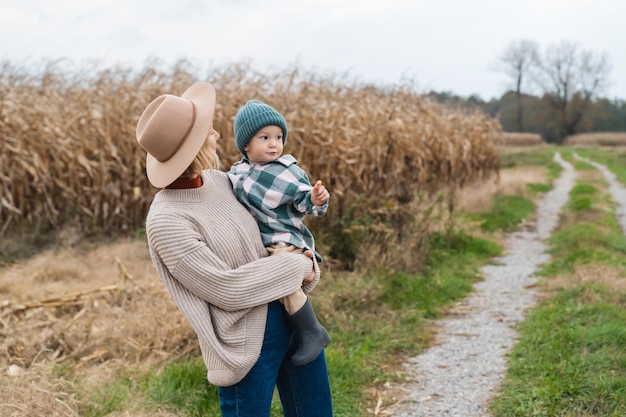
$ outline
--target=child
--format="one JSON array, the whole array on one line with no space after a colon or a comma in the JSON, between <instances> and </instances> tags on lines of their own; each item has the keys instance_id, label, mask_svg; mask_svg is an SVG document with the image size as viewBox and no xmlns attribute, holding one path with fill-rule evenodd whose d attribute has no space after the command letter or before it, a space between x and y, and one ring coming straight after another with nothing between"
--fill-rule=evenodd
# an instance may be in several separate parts
<instances>
[{"instance_id":1,"label":"child","mask_svg":"<svg viewBox=\"0 0 626 417\"><path fill-rule=\"evenodd\" d=\"M257 100L251 100L238 110L234 123L234 133L237 146L244 157L232 166L229 175L236 196L242 204L250 210L259 225L263 242L271 254L287 251L312 251L318 262L323 260L315 250L313 235L303 223L304 214L320 216L326 212L330 195L320 180L312 187L306 173L298 166L294 157L288 154L281 156L288 132L286 121L280 113L270 106ZM300 291L280 299L289 315L289 322L298 336L299 346L292 358L293 365L304 365L314 360L331 339L324 327L320 324L305 293Z\"/></svg>"}]
</instances>

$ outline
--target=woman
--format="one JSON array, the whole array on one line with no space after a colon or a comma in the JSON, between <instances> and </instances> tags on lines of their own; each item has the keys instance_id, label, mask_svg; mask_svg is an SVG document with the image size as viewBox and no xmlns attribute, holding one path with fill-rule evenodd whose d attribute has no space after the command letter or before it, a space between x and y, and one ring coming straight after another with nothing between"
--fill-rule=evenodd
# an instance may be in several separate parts
<instances>
[{"instance_id":1,"label":"woman","mask_svg":"<svg viewBox=\"0 0 626 417\"><path fill-rule=\"evenodd\" d=\"M155 196L146 219L146 229L151 257L158 273L175 303L197 333L209 381L218 387L222 416L269 416L274 386L278 388L285 416L332 416L332 403L324 352L305 366L294 366L289 359L296 348L285 311L278 300L303 287L306 292L312 290L319 280L319 270L316 260L301 254L287 253L269 257L260 237L258 226L250 214L236 199L226 173L220 171L216 148L220 135L211 127L215 105L215 90L209 83L196 83L179 96L167 94L158 97L147 106L139 120L137 128L137 142L147 152L146 171L151 184L162 189Z\"/></svg>"}]
</instances>

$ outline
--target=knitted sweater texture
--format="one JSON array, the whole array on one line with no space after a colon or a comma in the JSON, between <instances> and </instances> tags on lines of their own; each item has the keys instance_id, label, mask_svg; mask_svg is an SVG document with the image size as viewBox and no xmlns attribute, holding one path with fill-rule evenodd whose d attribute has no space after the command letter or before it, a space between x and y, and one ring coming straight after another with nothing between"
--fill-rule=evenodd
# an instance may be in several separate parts
<instances>
[{"instance_id":1,"label":"knitted sweater texture","mask_svg":"<svg viewBox=\"0 0 626 417\"><path fill-rule=\"evenodd\" d=\"M236 199L226 173L216 170L208 170L203 173L203 184L200 188L160 190L155 196L146 220L146 229L150 253L158 274L178 307L197 334L206 367L209 382L218 386L229 386L238 382L247 374L258 358L264 335L268 303L299 290L303 280L311 273L312 261L304 255L286 253L269 257L262 242L258 226L250 214ZM316 280L303 289L310 291L319 281L319 268L314 261Z\"/></svg>"}]
</instances>

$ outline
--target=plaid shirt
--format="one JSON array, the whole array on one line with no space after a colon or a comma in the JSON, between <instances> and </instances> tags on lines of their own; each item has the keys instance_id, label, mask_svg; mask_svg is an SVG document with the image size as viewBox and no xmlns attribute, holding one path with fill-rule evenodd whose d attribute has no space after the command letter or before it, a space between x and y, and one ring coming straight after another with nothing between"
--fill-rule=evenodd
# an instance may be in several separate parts
<instances>
[{"instance_id":1,"label":"plaid shirt","mask_svg":"<svg viewBox=\"0 0 626 417\"><path fill-rule=\"evenodd\" d=\"M253 214L259 226L264 245L269 247L272 243L281 242L288 243L300 248L308 249L314 252L319 263L323 260L315 250L313 235L303 223L304 215L309 214L316 216L321 216L325 214L328 207L328 201L321 206L314 206L311 201L312 186L305 171L297 165L297 160L291 155L287 154L270 163L254 163L245 157L240 161L234 164L228 174L237 198Z\"/></svg>"}]
</instances>

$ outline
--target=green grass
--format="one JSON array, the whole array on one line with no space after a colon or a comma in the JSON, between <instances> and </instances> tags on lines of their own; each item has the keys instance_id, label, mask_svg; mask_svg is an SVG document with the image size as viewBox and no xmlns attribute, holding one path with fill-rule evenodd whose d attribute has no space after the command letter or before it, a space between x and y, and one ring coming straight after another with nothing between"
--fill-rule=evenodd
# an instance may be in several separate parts
<instances>
[{"instance_id":1,"label":"green grass","mask_svg":"<svg viewBox=\"0 0 626 417\"><path fill-rule=\"evenodd\" d=\"M125 404L134 403L131 399L135 398L136 388L136 383L134 379L131 375L118 377L114 383L109 383L89 392L78 391L79 405L79 411L82 415L92 417L100 417L119 410L124 410Z\"/></svg>"},{"instance_id":2,"label":"green grass","mask_svg":"<svg viewBox=\"0 0 626 417\"><path fill-rule=\"evenodd\" d=\"M525 417L530 416L603 416L620 417L626 415L626 331L626 295L597 284L586 284L562 292L557 296L544 302L527 317L520 329L522 337L510 356L508 376L501 390L501 395L491 404L495 416Z\"/></svg>"},{"instance_id":3,"label":"green grass","mask_svg":"<svg viewBox=\"0 0 626 417\"><path fill-rule=\"evenodd\" d=\"M588 210L592 208L593 202L597 189L593 185L585 184L580 185L576 185L570 193L570 199L568 203L569 209L575 211L579 211Z\"/></svg>"},{"instance_id":4,"label":"green grass","mask_svg":"<svg viewBox=\"0 0 626 417\"><path fill-rule=\"evenodd\" d=\"M186 410L185 416L198 417L205 416L210 411L210 415L219 415L219 405L214 399L217 395L217 388L209 384L206 378L206 369L200 357L193 359L185 359L168 364L162 371L148 374L142 380L141 390L144 392L150 403L159 406L164 406L172 410Z\"/></svg>"},{"instance_id":5,"label":"green grass","mask_svg":"<svg viewBox=\"0 0 626 417\"><path fill-rule=\"evenodd\" d=\"M616 218L614 204L607 192L597 187L606 187L604 180L590 179L580 181L570 190L569 200L564 210L561 227L547 240L551 247L548 251L553 259L540 270L539 275L548 276L572 273L576 265L598 263L626 269L626 240L623 235L621 228ZM577 169L588 170L591 166L585 163L576 164ZM601 175L594 170L596 177Z\"/></svg>"},{"instance_id":6,"label":"green grass","mask_svg":"<svg viewBox=\"0 0 626 417\"><path fill-rule=\"evenodd\" d=\"M535 194L540 194L545 193L551 190L552 188L553 187L549 184L543 183L528 183L526 186L528 190Z\"/></svg>"},{"instance_id":7,"label":"green grass","mask_svg":"<svg viewBox=\"0 0 626 417\"><path fill-rule=\"evenodd\" d=\"M115 379L88 393L83 393L86 397L82 402L81 415L88 417L103 417L110 413L128 410L128 404L132 404L135 408L152 411L162 409L177 413L182 416L189 417L197 417L209 415L220 416L219 403L214 400L217 396L217 388L209 384L206 378L206 369L201 358L184 358L168 363L162 368L146 371L140 373L134 372L124 373Z\"/></svg>"},{"instance_id":8,"label":"green grass","mask_svg":"<svg viewBox=\"0 0 626 417\"><path fill-rule=\"evenodd\" d=\"M615 218L615 209L599 173L589 171L589 164L575 163L576 170L590 172L571 190L569 203L563 210L559 227L549 239L551 259L538 273L544 277L544 285L549 285L551 278L557 276L565 282L553 295L540 303L519 327L519 341L510 354L508 372L498 395L491 405L494 417L558 416L567 417L590 416L605 416L614 417L626 415L626 292L594 281L579 283L573 279L576 266L597 265L600 271L612 268L622 275L626 274L626 240Z\"/></svg>"},{"instance_id":9,"label":"green grass","mask_svg":"<svg viewBox=\"0 0 626 417\"><path fill-rule=\"evenodd\" d=\"M547 166L552 163L556 148L553 146L547 146L543 147L529 147L511 151L510 149L504 148L500 154L500 164L501 168L510 168L526 166Z\"/></svg>"},{"instance_id":10,"label":"green grass","mask_svg":"<svg viewBox=\"0 0 626 417\"><path fill-rule=\"evenodd\" d=\"M621 183L626 184L626 152L614 149L610 150L587 148L576 149L576 153L598 163L605 165L614 173Z\"/></svg>"},{"instance_id":11,"label":"green grass","mask_svg":"<svg viewBox=\"0 0 626 417\"><path fill-rule=\"evenodd\" d=\"M620 226L616 219L614 209L608 204L603 211L594 207L593 201L606 201L606 196L590 198L588 194L597 194L597 188L588 184L579 184L572 189L566 209L580 216L574 216L569 222L553 233L548 242L551 246L548 251L552 257L551 261L542 267L538 274L544 276L553 276L561 274L572 274L576 265L598 263L618 268L626 272L626 242Z\"/></svg>"},{"instance_id":12,"label":"green grass","mask_svg":"<svg viewBox=\"0 0 626 417\"><path fill-rule=\"evenodd\" d=\"M431 238L430 243L432 252L424 273L417 276L412 276L401 273L392 274L385 277L385 287L382 294L382 300L396 310L417 309L423 317L432 318L439 317L443 308L465 296L472 291L472 284L480 278L478 272L474 267L468 268L463 265L475 265L484 264L485 260L499 255L502 251L495 243L460 233L449 233L447 234L434 234Z\"/></svg>"},{"instance_id":13,"label":"green grass","mask_svg":"<svg viewBox=\"0 0 626 417\"><path fill-rule=\"evenodd\" d=\"M520 222L524 219L529 217L536 209L535 203L525 197L517 195L497 195L494 200L493 209L489 212L478 216L481 221L481 229L487 232L493 232L497 230L501 230L507 232L511 232L519 229Z\"/></svg>"}]
</instances>

